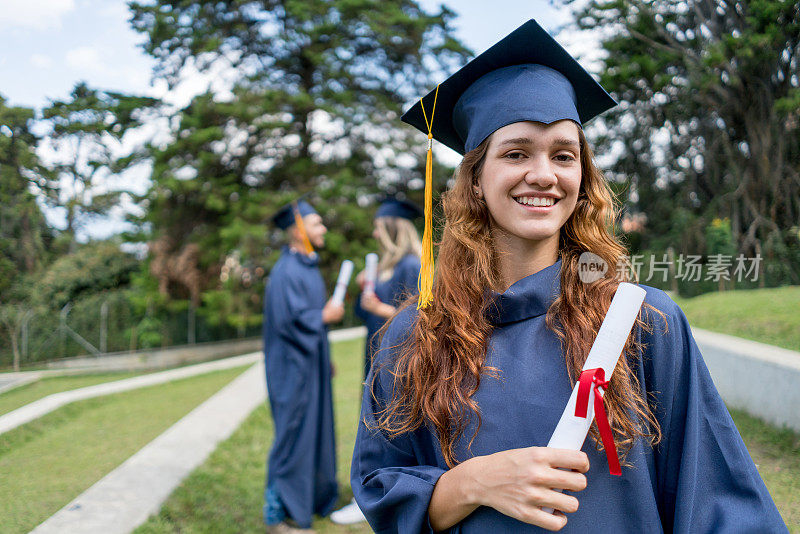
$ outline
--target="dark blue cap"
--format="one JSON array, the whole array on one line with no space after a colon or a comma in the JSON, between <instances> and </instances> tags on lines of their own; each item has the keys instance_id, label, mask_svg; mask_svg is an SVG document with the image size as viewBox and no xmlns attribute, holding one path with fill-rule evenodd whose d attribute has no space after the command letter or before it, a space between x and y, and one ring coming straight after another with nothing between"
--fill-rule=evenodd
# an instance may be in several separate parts
<instances>
[{"instance_id":1,"label":"dark blue cap","mask_svg":"<svg viewBox=\"0 0 800 534\"><path fill-rule=\"evenodd\" d=\"M436 100L432 131L434 138L463 155L476 147L497 129L516 122L535 121L548 124L563 119L572 120L581 125L617 104L581 65L535 21L531 19L467 64L439 85L438 96L435 89L423 97L424 114L419 100L402 116L402 120L428 134L425 113L429 120Z\"/></svg>"},{"instance_id":2,"label":"dark blue cap","mask_svg":"<svg viewBox=\"0 0 800 534\"><path fill-rule=\"evenodd\" d=\"M296 204L301 217L317 213L311 205L304 200L298 200L285 205L273 216L272 220L280 229L284 230L295 224L294 205Z\"/></svg>"},{"instance_id":3,"label":"dark blue cap","mask_svg":"<svg viewBox=\"0 0 800 534\"><path fill-rule=\"evenodd\" d=\"M397 217L407 219L412 221L422 215L423 212L419 206L410 201L398 199L393 197L389 197L381 201L381 203L376 212L375 218L382 217Z\"/></svg>"}]
</instances>

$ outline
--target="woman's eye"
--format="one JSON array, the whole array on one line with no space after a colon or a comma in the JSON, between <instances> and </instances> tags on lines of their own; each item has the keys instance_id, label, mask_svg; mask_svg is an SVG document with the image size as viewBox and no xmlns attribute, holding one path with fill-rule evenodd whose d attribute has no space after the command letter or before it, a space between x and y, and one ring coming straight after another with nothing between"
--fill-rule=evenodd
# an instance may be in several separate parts
<instances>
[{"instance_id":1,"label":"woman's eye","mask_svg":"<svg viewBox=\"0 0 800 534\"><path fill-rule=\"evenodd\" d=\"M520 152L516 151L518 152L511 152L507 153L504 157L514 160L516 160L520 159L524 157L524 153Z\"/></svg>"},{"instance_id":2,"label":"woman's eye","mask_svg":"<svg viewBox=\"0 0 800 534\"><path fill-rule=\"evenodd\" d=\"M570 162L575 161L576 158L571 154L563 153L562 153L555 156L555 160L562 162Z\"/></svg>"}]
</instances>

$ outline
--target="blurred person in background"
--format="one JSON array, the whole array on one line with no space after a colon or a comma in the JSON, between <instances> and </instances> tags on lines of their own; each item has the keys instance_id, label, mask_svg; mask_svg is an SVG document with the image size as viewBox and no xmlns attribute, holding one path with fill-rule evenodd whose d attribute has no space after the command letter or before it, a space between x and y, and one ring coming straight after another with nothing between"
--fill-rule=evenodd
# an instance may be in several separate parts
<instances>
[{"instance_id":1,"label":"blurred person in background","mask_svg":"<svg viewBox=\"0 0 800 534\"><path fill-rule=\"evenodd\" d=\"M331 380L332 371L328 340L328 325L342 320L344 312L343 306L328 301L325 285L318 268L318 257L313 247L323 248L326 229L319 214L303 199L283 207L273 218L273 222L287 234L288 242L271 272L265 293L263 333L266 375L269 400L274 422L275 436L268 460L265 494L264 521L270 534L309 532L313 514L325 516L331 512L338 497L335 461L335 443Z\"/></svg>"}]
</instances>

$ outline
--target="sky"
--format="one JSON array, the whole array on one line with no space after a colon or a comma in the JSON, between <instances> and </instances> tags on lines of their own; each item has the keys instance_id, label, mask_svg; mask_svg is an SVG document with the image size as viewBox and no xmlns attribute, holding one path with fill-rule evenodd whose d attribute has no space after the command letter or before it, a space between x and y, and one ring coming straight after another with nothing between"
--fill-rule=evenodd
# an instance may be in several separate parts
<instances>
[{"instance_id":1,"label":"sky","mask_svg":"<svg viewBox=\"0 0 800 534\"><path fill-rule=\"evenodd\" d=\"M130 27L128 9L125 0L1 0L0 17L0 93L10 105L41 109L54 100L66 99L77 81L84 81L94 88L159 97L176 106L184 106L195 95L205 91L214 77L192 74L179 86L169 92L164 82L152 83L151 74L155 62L140 49L144 38ZM528 19L535 18L549 32L570 20L568 13L557 11L545 0L420 0L420 4L428 11L435 11L442 3L458 14L454 23L457 37L476 53L480 53ZM104 238L123 229L124 209L111 215L111 221L90 225L87 237ZM567 33L558 37L572 54L584 54L592 51L585 38L577 34ZM456 153L441 145L436 156L447 164L454 165L460 160ZM46 216L57 227L63 227L64 215L57 210L47 209ZM139 176L135 179L141 191L146 188L146 176Z\"/></svg>"},{"instance_id":2,"label":"sky","mask_svg":"<svg viewBox=\"0 0 800 534\"><path fill-rule=\"evenodd\" d=\"M164 97L167 89L162 85L151 86L151 73L154 61L145 54L140 46L144 38L130 27L126 2L122 0L3 0L0 12L0 83L0 92L11 104L40 108L48 104L51 99L65 99L76 82L83 80L93 87ZM458 37L475 52L481 52L529 18L535 18L550 31L569 17L551 7L546 0L492 0L488 9L486 0L421 0L421 5L431 12L443 3L458 14L455 24ZM182 94L204 91L208 80L201 80L182 88Z\"/></svg>"}]
</instances>

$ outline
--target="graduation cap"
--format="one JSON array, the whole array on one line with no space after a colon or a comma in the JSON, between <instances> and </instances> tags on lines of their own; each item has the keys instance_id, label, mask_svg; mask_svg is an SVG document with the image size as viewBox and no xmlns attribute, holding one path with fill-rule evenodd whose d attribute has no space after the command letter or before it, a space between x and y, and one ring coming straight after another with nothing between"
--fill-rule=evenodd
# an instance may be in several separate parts
<instances>
[{"instance_id":1,"label":"graduation cap","mask_svg":"<svg viewBox=\"0 0 800 534\"><path fill-rule=\"evenodd\" d=\"M382 217L397 217L410 220L414 220L423 214L423 210L414 203L406 200L398 199L394 197L386 197L380 204L375 214L375 218Z\"/></svg>"},{"instance_id":2,"label":"graduation cap","mask_svg":"<svg viewBox=\"0 0 800 534\"><path fill-rule=\"evenodd\" d=\"M404 121L463 155L476 147L492 133L503 126L522 121L536 121L548 124L563 119L570 119L581 125L616 105L615 101L568 52L535 21L531 19L467 64L412 106L400 119Z\"/></svg>"},{"instance_id":3,"label":"graduation cap","mask_svg":"<svg viewBox=\"0 0 800 534\"><path fill-rule=\"evenodd\" d=\"M432 299L433 260L432 245L432 139L436 139L462 155L475 148L496 130L510 124L525 121L535 121L549 124L566 118L581 125L616 105L615 101L568 52L535 21L531 19L472 60L412 106L400 119L428 135L425 196L425 227L419 284L420 296L418 308L425 307Z\"/></svg>"},{"instance_id":4,"label":"graduation cap","mask_svg":"<svg viewBox=\"0 0 800 534\"><path fill-rule=\"evenodd\" d=\"M297 225L307 254L313 254L314 250L307 235L303 221L303 217L308 215L317 213L311 205L301 197L283 206L272 218L273 223L284 231L293 225Z\"/></svg>"}]
</instances>

